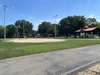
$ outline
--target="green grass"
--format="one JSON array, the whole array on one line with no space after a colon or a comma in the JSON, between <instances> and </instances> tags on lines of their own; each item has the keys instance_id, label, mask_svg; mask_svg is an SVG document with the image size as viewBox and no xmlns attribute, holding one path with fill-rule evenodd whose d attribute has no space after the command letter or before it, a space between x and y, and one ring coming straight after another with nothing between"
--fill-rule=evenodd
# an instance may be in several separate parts
<instances>
[{"instance_id":1,"label":"green grass","mask_svg":"<svg viewBox=\"0 0 100 75\"><path fill-rule=\"evenodd\" d=\"M27 43L19 44L21 43L6 43L2 41L0 41L0 59L2 59L14 57L27 55L32 54L40 53L53 51L57 50L61 50L71 48L75 48L89 45L100 44L100 40L89 40L75 39L77 40L73 39L69 39L69 40L64 41L66 42L52 43L41 43L37 44Z\"/></svg>"}]
</instances>

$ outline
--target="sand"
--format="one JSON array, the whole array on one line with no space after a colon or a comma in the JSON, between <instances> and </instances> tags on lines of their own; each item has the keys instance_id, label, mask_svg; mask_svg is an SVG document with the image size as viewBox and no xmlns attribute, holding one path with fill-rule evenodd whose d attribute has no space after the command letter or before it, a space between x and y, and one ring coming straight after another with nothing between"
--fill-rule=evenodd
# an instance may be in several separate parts
<instances>
[{"instance_id":1,"label":"sand","mask_svg":"<svg viewBox=\"0 0 100 75\"><path fill-rule=\"evenodd\" d=\"M39 43L52 42L62 42L66 40L64 39L53 39L49 38L51 39L47 38L21 38L19 39L9 39L5 40L5 42L9 42L20 43Z\"/></svg>"},{"instance_id":2,"label":"sand","mask_svg":"<svg viewBox=\"0 0 100 75\"><path fill-rule=\"evenodd\" d=\"M93 66L88 68L88 69L85 70L77 73L77 75L100 75L100 64L97 64Z\"/></svg>"}]
</instances>

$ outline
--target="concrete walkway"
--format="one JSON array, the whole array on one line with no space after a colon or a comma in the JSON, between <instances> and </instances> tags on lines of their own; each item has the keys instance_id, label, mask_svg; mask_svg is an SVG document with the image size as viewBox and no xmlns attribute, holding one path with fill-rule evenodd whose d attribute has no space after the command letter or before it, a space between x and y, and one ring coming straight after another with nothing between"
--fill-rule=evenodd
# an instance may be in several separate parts
<instances>
[{"instance_id":1,"label":"concrete walkway","mask_svg":"<svg viewBox=\"0 0 100 75\"><path fill-rule=\"evenodd\" d=\"M20 57L3 60L0 60L0 75L63 75L64 73L77 67L88 63L94 60L96 60L100 58L100 45L97 45L93 46L89 46L80 48L72 49L67 49L65 50L52 52L39 54L27 56Z\"/></svg>"}]
</instances>

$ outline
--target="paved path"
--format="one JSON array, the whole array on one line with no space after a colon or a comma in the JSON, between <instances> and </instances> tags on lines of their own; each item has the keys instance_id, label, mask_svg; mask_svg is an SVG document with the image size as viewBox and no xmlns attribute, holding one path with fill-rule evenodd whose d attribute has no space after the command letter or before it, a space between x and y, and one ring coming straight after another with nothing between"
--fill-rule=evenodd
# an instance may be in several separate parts
<instances>
[{"instance_id":1,"label":"paved path","mask_svg":"<svg viewBox=\"0 0 100 75\"><path fill-rule=\"evenodd\" d=\"M72 49L68 49L60 51L51 52L49 53L45 53L33 55L21 57L8 59L4 60L0 60L0 75L63 75L64 73L77 67L85 64L97 59L99 59L100 55L100 45L96 45L94 46L89 46L80 48Z\"/></svg>"}]
</instances>

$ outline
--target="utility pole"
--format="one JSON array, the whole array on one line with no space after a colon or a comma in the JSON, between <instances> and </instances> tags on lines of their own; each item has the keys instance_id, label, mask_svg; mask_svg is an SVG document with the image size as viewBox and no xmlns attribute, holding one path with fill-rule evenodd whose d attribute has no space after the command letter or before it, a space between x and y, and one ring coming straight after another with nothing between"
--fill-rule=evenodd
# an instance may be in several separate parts
<instances>
[{"instance_id":1,"label":"utility pole","mask_svg":"<svg viewBox=\"0 0 100 75\"><path fill-rule=\"evenodd\" d=\"M6 41L6 27L5 23L6 15L6 10L7 6L5 5L3 5L4 15L4 38Z\"/></svg>"}]
</instances>

